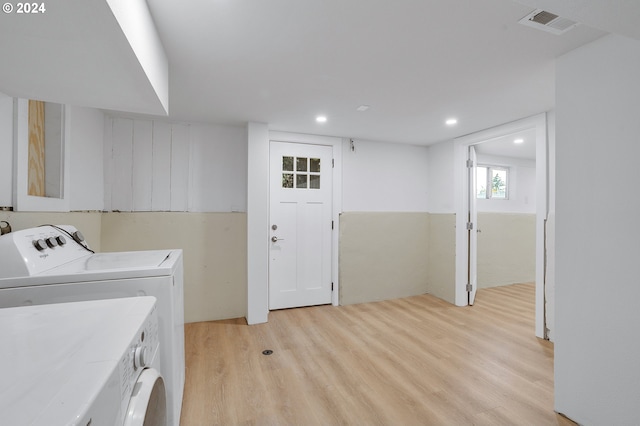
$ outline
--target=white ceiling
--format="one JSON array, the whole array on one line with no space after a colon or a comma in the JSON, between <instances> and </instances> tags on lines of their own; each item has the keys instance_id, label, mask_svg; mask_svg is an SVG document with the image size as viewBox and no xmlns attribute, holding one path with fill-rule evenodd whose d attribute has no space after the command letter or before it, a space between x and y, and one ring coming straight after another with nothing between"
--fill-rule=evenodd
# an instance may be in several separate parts
<instances>
[{"instance_id":1,"label":"white ceiling","mask_svg":"<svg viewBox=\"0 0 640 426\"><path fill-rule=\"evenodd\" d=\"M475 145L476 151L479 154L515 158L536 161L536 132L534 128L527 130L486 141ZM522 139L522 143L514 143L518 139Z\"/></svg>"},{"instance_id":2,"label":"white ceiling","mask_svg":"<svg viewBox=\"0 0 640 426\"><path fill-rule=\"evenodd\" d=\"M169 117L174 120L244 126L247 121L265 122L275 130L417 144L428 144L450 139L546 111L554 107L554 59L611 31L640 39L640 1L631 0L399 0L146 0L169 63ZM0 90L10 95L118 110L156 113L161 105L137 59L106 4L127 4L135 0L59 0L47 3L47 14L30 16L0 13ZM560 36L517 24L518 20L539 7L585 23ZM455 116L460 121L455 127L444 126L444 119ZM328 116L327 124L315 123L318 113ZM362 113L355 109L363 103L371 108Z\"/></svg>"},{"instance_id":3,"label":"white ceiling","mask_svg":"<svg viewBox=\"0 0 640 426\"><path fill-rule=\"evenodd\" d=\"M516 23L535 8L506 0L333 0L311 1L289 0L191 0L187 1L147 0L170 63L169 112L173 119L237 125L250 121L269 123L270 129L415 144L428 144L449 139L546 111L554 107L554 58L601 36L604 32L581 25L560 37ZM443 123L450 116L458 117L459 125L449 128ZM317 114L327 115L328 122L320 125L314 121ZM362 104L371 106L367 112L360 112L355 109Z\"/></svg>"}]
</instances>

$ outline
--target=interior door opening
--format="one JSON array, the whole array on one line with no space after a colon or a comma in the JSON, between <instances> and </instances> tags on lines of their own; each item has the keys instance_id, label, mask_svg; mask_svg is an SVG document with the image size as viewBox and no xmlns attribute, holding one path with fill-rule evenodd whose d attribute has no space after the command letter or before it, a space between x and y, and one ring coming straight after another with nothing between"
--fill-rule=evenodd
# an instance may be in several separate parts
<instances>
[{"instance_id":1,"label":"interior door opening","mask_svg":"<svg viewBox=\"0 0 640 426\"><path fill-rule=\"evenodd\" d=\"M546 113L521 120L471 135L455 139L455 153L459 179L457 186L459 193L456 218L456 305L473 305L478 285L478 234L485 238L482 227L478 223L476 202L485 200L478 200L476 190L478 183L473 181L472 177L477 177L475 167L484 163L495 163L495 170L509 168L493 159L500 157L517 157L517 149L522 147L519 134L524 132L531 145L529 153L514 161L519 164L529 161L533 163L530 174L534 187L526 200L521 200L520 210L525 210L523 202L535 203L535 207L527 207L534 217L535 239L533 243L535 255L535 293L536 317L535 324L536 336L545 338L545 302L544 298L546 265L545 236L545 224L548 212L547 187L547 142ZM496 212L508 213L509 196L514 197L519 193L516 185L510 195L507 189L496 190L494 207ZM507 151L491 151L500 145ZM472 156L481 154L485 157L472 160ZM499 178L508 176L500 171ZM492 191L491 187L485 187L484 191Z\"/></svg>"},{"instance_id":2,"label":"interior door opening","mask_svg":"<svg viewBox=\"0 0 640 426\"><path fill-rule=\"evenodd\" d=\"M535 279L535 216L536 212L535 143L535 131L531 129L469 146L469 222L473 224L469 232L469 281L473 289L470 293L469 304L473 304L476 289L494 287L514 284L533 283Z\"/></svg>"}]
</instances>

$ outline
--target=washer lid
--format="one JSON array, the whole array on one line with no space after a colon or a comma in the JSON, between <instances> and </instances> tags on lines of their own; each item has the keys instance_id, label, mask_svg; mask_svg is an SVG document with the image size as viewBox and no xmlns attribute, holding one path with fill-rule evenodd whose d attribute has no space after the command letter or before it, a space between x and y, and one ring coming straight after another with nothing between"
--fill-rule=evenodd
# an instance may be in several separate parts
<instances>
[{"instance_id":1,"label":"washer lid","mask_svg":"<svg viewBox=\"0 0 640 426\"><path fill-rule=\"evenodd\" d=\"M182 260L182 249L173 249L171 250L137 251L127 252L99 253L90 255L48 270L38 274L26 277L17 277L9 279L0 279L0 288L7 288L54 284L63 284L90 281L117 280L136 278L157 277L167 277L173 275Z\"/></svg>"},{"instance_id":2,"label":"washer lid","mask_svg":"<svg viewBox=\"0 0 640 426\"><path fill-rule=\"evenodd\" d=\"M34 283L42 279L49 283L57 283L122 279L172 275L177 260L181 255L181 250L155 250L151 251L112 252L102 253L97 253L49 270L41 274L31 277Z\"/></svg>"},{"instance_id":3,"label":"washer lid","mask_svg":"<svg viewBox=\"0 0 640 426\"><path fill-rule=\"evenodd\" d=\"M156 268L161 266L164 261L170 257L171 251L158 250L156 251L122 252L104 253L97 253L86 259L85 270L91 271L125 269L142 268Z\"/></svg>"}]
</instances>

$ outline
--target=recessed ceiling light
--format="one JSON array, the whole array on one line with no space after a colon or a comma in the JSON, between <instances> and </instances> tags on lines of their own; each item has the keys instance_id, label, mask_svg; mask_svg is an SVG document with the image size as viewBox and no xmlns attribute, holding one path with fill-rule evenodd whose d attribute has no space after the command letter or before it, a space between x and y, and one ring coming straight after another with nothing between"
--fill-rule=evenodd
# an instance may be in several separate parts
<instances>
[{"instance_id":1,"label":"recessed ceiling light","mask_svg":"<svg viewBox=\"0 0 640 426\"><path fill-rule=\"evenodd\" d=\"M449 126L453 126L453 125L457 124L457 119L453 118L450 118L445 121L445 124Z\"/></svg>"},{"instance_id":2,"label":"recessed ceiling light","mask_svg":"<svg viewBox=\"0 0 640 426\"><path fill-rule=\"evenodd\" d=\"M327 122L327 117L325 116L318 116L317 115L316 120L319 123L323 123Z\"/></svg>"},{"instance_id":3,"label":"recessed ceiling light","mask_svg":"<svg viewBox=\"0 0 640 426\"><path fill-rule=\"evenodd\" d=\"M356 110L361 112L366 111L371 107L368 105L361 105L357 107Z\"/></svg>"},{"instance_id":4,"label":"recessed ceiling light","mask_svg":"<svg viewBox=\"0 0 640 426\"><path fill-rule=\"evenodd\" d=\"M524 142L524 139L520 138L516 139L514 141L515 144L520 144Z\"/></svg>"}]
</instances>

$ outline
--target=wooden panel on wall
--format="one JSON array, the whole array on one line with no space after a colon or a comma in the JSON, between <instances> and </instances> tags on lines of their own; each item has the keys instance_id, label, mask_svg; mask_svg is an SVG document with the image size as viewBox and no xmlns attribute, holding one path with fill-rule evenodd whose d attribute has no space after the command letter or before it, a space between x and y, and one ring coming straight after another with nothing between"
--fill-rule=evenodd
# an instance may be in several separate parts
<instances>
[{"instance_id":1,"label":"wooden panel on wall","mask_svg":"<svg viewBox=\"0 0 640 426\"><path fill-rule=\"evenodd\" d=\"M152 211L169 211L171 208L171 124L163 122L153 121L153 135L152 186Z\"/></svg>"},{"instance_id":2,"label":"wooden panel on wall","mask_svg":"<svg viewBox=\"0 0 640 426\"><path fill-rule=\"evenodd\" d=\"M152 181L153 159L152 155L153 143L153 122L145 120L135 120L133 130L133 180L132 184L133 192L133 211L151 211L152 207Z\"/></svg>"},{"instance_id":3,"label":"wooden panel on wall","mask_svg":"<svg viewBox=\"0 0 640 426\"><path fill-rule=\"evenodd\" d=\"M133 134L133 120L119 118L115 118L113 124L112 136L113 180L111 199L112 204L111 208L115 211L132 211L132 166Z\"/></svg>"},{"instance_id":4,"label":"wooden panel on wall","mask_svg":"<svg viewBox=\"0 0 640 426\"><path fill-rule=\"evenodd\" d=\"M28 158L28 195L37 196L45 196L45 132L44 123L45 119L44 110L44 102L40 101L29 100L28 107L28 129L29 135Z\"/></svg>"},{"instance_id":5,"label":"wooden panel on wall","mask_svg":"<svg viewBox=\"0 0 640 426\"><path fill-rule=\"evenodd\" d=\"M180 124L172 124L172 131L171 158L171 211L188 211L189 166L189 152L190 148L189 139L189 126Z\"/></svg>"}]
</instances>

